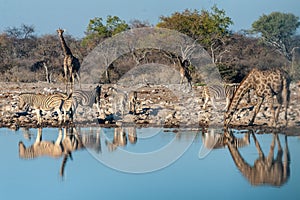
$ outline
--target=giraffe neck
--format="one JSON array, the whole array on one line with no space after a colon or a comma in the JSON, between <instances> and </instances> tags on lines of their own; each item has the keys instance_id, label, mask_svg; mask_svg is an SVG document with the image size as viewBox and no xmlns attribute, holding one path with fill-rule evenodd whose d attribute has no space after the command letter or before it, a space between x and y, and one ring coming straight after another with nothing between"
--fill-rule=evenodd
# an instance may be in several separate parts
<instances>
[{"instance_id":1,"label":"giraffe neck","mask_svg":"<svg viewBox=\"0 0 300 200\"><path fill-rule=\"evenodd\" d=\"M253 168L247 163L241 155L237 148L232 144L228 144L228 148L236 166L243 175L251 182L251 176L253 172Z\"/></svg>"},{"instance_id":2,"label":"giraffe neck","mask_svg":"<svg viewBox=\"0 0 300 200\"><path fill-rule=\"evenodd\" d=\"M234 95L231 102L230 103L228 107L228 109L226 113L226 119L224 120L228 120L225 122L228 123L231 121L233 113L236 111L239 104L243 97L248 91L252 86L253 84L253 73L250 72L244 79L240 84L240 85Z\"/></svg>"},{"instance_id":3,"label":"giraffe neck","mask_svg":"<svg viewBox=\"0 0 300 200\"><path fill-rule=\"evenodd\" d=\"M67 45L62 34L59 34L59 36L61 43L62 48L65 56L70 55L72 55L72 53L70 49Z\"/></svg>"}]
</instances>

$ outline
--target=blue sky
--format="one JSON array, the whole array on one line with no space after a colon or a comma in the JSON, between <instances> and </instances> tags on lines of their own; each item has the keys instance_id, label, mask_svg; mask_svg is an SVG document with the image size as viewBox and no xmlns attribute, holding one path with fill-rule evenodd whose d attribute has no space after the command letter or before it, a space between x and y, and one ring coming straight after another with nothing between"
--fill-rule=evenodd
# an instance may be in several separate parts
<instances>
[{"instance_id":1,"label":"blue sky","mask_svg":"<svg viewBox=\"0 0 300 200\"><path fill-rule=\"evenodd\" d=\"M190 9L210 9L215 3L217 7L226 11L226 15L232 18L234 25L230 27L233 31L238 31L242 29L249 29L254 21L258 19L261 15L270 13L276 11L295 14L296 16L300 16L300 1L298 0L233 0L143 0L86 0L82 1L66 0L53 0L49 1L37 0L0 0L0 33L8 27L19 26L23 23L27 25L34 25L37 35L52 33L59 27L66 29L69 34L79 38L84 36L84 32L90 19L97 17L106 18L107 15L115 15L128 22L133 19L146 20L155 25L159 20L159 16L168 16L176 11L182 11L187 8Z\"/></svg>"}]
</instances>

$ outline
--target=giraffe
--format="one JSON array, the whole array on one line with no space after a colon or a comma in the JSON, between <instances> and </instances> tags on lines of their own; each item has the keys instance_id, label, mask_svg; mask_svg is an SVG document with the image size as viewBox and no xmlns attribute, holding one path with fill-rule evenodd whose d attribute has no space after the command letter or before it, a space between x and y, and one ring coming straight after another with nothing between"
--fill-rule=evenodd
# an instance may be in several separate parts
<instances>
[{"instance_id":1,"label":"giraffe","mask_svg":"<svg viewBox=\"0 0 300 200\"><path fill-rule=\"evenodd\" d=\"M130 112L134 114L136 114L136 110L137 98L137 91L131 91L128 95L129 113Z\"/></svg>"},{"instance_id":2,"label":"giraffe","mask_svg":"<svg viewBox=\"0 0 300 200\"><path fill-rule=\"evenodd\" d=\"M290 157L287 142L287 137L285 134L285 149L283 153L278 134L273 134L273 137L268 156L266 158L265 156L260 146L260 145L253 132L251 133L257 150L259 154L259 156L254 163L253 167L247 163L240 153L237 146L231 142L235 138L233 134L225 131L226 137L228 137L227 144L230 153L232 157L235 164L239 170L249 182L253 185L258 185L267 184L276 186L280 186L287 182L290 175L290 166L289 168L290 161ZM274 154L275 142L276 141L278 145L276 159L273 158ZM281 160L284 153L284 161Z\"/></svg>"},{"instance_id":3,"label":"giraffe","mask_svg":"<svg viewBox=\"0 0 300 200\"><path fill-rule=\"evenodd\" d=\"M75 77L77 78L79 83L80 83L80 75L79 77L80 64L79 59L74 56L73 55L70 49L67 45L63 36L64 30L60 29L58 29L57 32L60 39L61 44L64 54L64 63L63 61L64 69L64 73L66 84L66 91L67 89L69 80L71 83L71 91L74 89L72 89L73 87L75 82Z\"/></svg>"},{"instance_id":4,"label":"giraffe","mask_svg":"<svg viewBox=\"0 0 300 200\"><path fill-rule=\"evenodd\" d=\"M279 113L283 103L284 104L285 110L285 125L287 125L287 111L289 100L290 93L289 86L290 80L287 73L284 71L279 69L275 69L261 70L254 68L249 73L242 81L236 91L225 115L225 125L229 124L233 118L233 114L237 111L239 104L244 95L252 89L258 98L257 102L254 106L254 113L251 120L250 119L249 125L253 125L256 116L259 111L262 104L265 99L271 100L270 108L272 113L272 118L269 122L268 126L276 126L277 124ZM279 104L275 110L274 105L274 97L276 97L278 104Z\"/></svg>"},{"instance_id":5,"label":"giraffe","mask_svg":"<svg viewBox=\"0 0 300 200\"><path fill-rule=\"evenodd\" d=\"M190 64L191 63L187 60L180 61L182 60L180 59L179 59L180 65L180 77L181 75L180 84L184 83L183 82L184 78L186 78L190 87L192 87L191 81L192 79L188 68Z\"/></svg>"}]
</instances>

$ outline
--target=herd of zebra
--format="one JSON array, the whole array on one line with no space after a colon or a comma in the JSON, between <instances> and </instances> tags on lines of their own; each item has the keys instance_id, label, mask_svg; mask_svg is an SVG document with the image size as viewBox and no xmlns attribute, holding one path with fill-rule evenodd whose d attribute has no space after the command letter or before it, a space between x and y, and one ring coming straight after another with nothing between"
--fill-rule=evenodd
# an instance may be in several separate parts
<instances>
[{"instance_id":1,"label":"herd of zebra","mask_svg":"<svg viewBox=\"0 0 300 200\"><path fill-rule=\"evenodd\" d=\"M68 94L58 91L51 91L46 94L36 93L21 93L19 96L19 101L18 106L20 110L25 109L27 112L29 108L34 109L37 117L37 121L38 125L42 125L42 112L48 111L57 112L58 120L60 124L64 122L71 121L76 117L76 111L79 106L83 106L91 109L95 106L99 115L101 112L101 103L100 98L102 90L102 85L98 85L91 90L74 90L72 93ZM119 112L123 116L127 110L127 105L129 113L136 114L137 107L137 91L132 91L128 93L120 91L113 87L108 87L107 92L102 96L105 98L109 97L109 101L113 103L113 108L114 112ZM212 107L216 108L214 101L219 98L222 94L223 89L224 89L226 96L226 108L227 108L233 95L237 88L239 84L225 84L223 88L205 86L204 85L202 95L204 99L203 109L207 109L208 103L211 100Z\"/></svg>"},{"instance_id":2,"label":"herd of zebra","mask_svg":"<svg viewBox=\"0 0 300 200\"><path fill-rule=\"evenodd\" d=\"M21 110L25 109L27 113L29 108L34 109L36 113L37 119L37 124L40 125L42 124L42 113L47 111L56 112L58 116L59 125L60 124L68 122L73 122L73 119L76 117L77 109L80 106L85 107L91 110L96 107L98 114L102 113L101 108L101 98L102 86L98 85L91 90L75 90L69 94L58 91L53 91L46 94L36 93L21 93L18 97L19 101L18 104L18 108ZM107 92L103 96L104 98L108 98L113 105L114 112L120 112L123 116L128 102L128 104L130 113L135 114L136 112L136 108L137 92L135 91L127 93L121 92L117 89L113 87L108 87Z\"/></svg>"},{"instance_id":3,"label":"herd of zebra","mask_svg":"<svg viewBox=\"0 0 300 200\"><path fill-rule=\"evenodd\" d=\"M77 109L79 105L83 106L87 106L92 108L95 104L99 113L100 109L100 102L101 86L97 85L93 90L76 90L69 94L57 91L53 93L46 94L28 93L23 93L19 95L19 103L18 105L19 109L24 109L28 110L28 108L35 109L37 117L37 123L40 125L42 122L42 111L57 111L59 123L65 122L68 120L72 121ZM63 117L61 116L63 111Z\"/></svg>"}]
</instances>

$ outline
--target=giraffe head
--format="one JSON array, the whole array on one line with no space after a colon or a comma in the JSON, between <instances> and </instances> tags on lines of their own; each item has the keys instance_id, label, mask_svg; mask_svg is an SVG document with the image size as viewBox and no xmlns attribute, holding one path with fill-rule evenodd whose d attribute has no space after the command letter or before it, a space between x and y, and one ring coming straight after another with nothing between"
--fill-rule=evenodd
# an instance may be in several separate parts
<instances>
[{"instance_id":1,"label":"giraffe head","mask_svg":"<svg viewBox=\"0 0 300 200\"><path fill-rule=\"evenodd\" d=\"M57 28L57 33L60 35L62 35L64 31L63 29L59 28L58 30Z\"/></svg>"}]
</instances>

